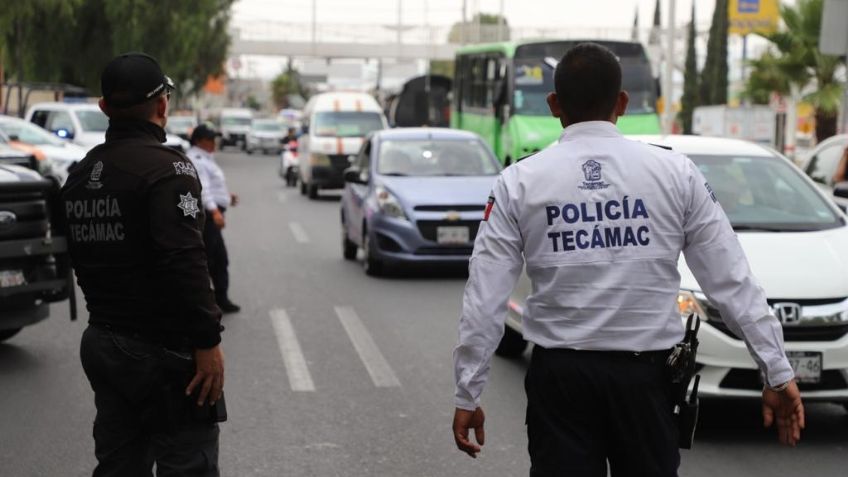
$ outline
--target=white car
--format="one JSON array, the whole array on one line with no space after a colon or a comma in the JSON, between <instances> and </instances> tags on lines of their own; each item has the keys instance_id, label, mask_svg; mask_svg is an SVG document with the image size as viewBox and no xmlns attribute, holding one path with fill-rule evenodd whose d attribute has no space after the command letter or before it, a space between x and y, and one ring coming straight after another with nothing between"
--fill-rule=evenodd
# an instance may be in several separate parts
<instances>
[{"instance_id":1,"label":"white car","mask_svg":"<svg viewBox=\"0 0 848 477\"><path fill-rule=\"evenodd\" d=\"M824 190L828 193L831 193L836 185L832 179L841 158L848 144L848 134L840 134L829 138L823 141L814 148L807 156L802 159L800 166L806 174ZM848 210L848 199L836 196L832 198L842 210Z\"/></svg>"},{"instance_id":2,"label":"white car","mask_svg":"<svg viewBox=\"0 0 848 477\"><path fill-rule=\"evenodd\" d=\"M80 146L61 139L34 124L18 118L9 116L0 116L0 132L12 143L19 142L42 153L47 164L44 173L55 178L61 186L64 183L68 175L68 168L73 164L83 159L86 153L85 149Z\"/></svg>"},{"instance_id":3,"label":"white car","mask_svg":"<svg viewBox=\"0 0 848 477\"><path fill-rule=\"evenodd\" d=\"M109 124L109 120L96 103L40 103L29 107L25 119L55 134L61 138L69 140L83 147L87 151L105 141L105 134ZM187 150L189 146L188 142L172 134L166 134L166 140L165 145L181 152Z\"/></svg>"},{"instance_id":4,"label":"white car","mask_svg":"<svg viewBox=\"0 0 848 477\"><path fill-rule=\"evenodd\" d=\"M282 152L282 140L286 133L284 125L278 119L254 119L251 124L246 140L246 153L251 154L256 151L260 151L266 154L278 154Z\"/></svg>"},{"instance_id":5,"label":"white car","mask_svg":"<svg viewBox=\"0 0 848 477\"><path fill-rule=\"evenodd\" d=\"M785 348L805 400L841 402L848 408L848 227L845 216L821 189L789 160L773 151L755 144L738 140L689 136L632 136L637 140L668 147L688 155L706 176L735 229L755 275L766 293L768 302L783 325ZM759 372L744 343L730 331L722 321L716 306L709 302L681 256L678 267L681 276L678 303L682 320L690 313L698 313L703 320L698 337L701 342L697 358L700 377L700 396L707 398L760 398L763 384ZM498 350L499 355L520 355L526 347L520 333L525 299L532 288L529 279L523 275L510 301L506 332Z\"/></svg>"}]
</instances>

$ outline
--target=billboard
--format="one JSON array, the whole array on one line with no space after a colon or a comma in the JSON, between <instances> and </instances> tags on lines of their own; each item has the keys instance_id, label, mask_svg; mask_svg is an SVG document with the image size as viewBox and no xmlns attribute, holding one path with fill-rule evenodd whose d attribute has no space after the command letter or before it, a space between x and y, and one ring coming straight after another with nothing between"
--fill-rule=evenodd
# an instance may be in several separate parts
<instances>
[{"instance_id":1,"label":"billboard","mask_svg":"<svg viewBox=\"0 0 848 477\"><path fill-rule=\"evenodd\" d=\"M736 34L745 35L753 33L771 33L777 30L780 15L779 8L779 0L729 0L728 4L729 30L729 34Z\"/></svg>"}]
</instances>

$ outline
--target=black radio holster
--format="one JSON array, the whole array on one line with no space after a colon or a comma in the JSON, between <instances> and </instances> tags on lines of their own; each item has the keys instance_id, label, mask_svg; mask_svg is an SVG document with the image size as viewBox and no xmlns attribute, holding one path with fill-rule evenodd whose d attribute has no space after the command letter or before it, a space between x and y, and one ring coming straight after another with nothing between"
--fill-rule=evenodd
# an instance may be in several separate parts
<instances>
[{"instance_id":1,"label":"black radio holster","mask_svg":"<svg viewBox=\"0 0 848 477\"><path fill-rule=\"evenodd\" d=\"M666 362L666 368L670 383L673 400L673 413L678 425L678 443L680 448L691 449L694 438L694 434L697 426L699 411L698 388L700 376L695 374L696 370L696 359L698 344L697 335L700 325L700 321L696 314L691 314L687 320L686 330L683 341L675 345ZM689 391L689 384L694 379L691 393Z\"/></svg>"}]
</instances>

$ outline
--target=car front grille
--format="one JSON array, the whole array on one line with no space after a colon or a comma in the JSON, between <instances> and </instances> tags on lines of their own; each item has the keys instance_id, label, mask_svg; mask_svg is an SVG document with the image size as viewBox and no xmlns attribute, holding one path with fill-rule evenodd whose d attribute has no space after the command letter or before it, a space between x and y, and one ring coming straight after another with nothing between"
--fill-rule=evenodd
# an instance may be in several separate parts
<instances>
[{"instance_id":1,"label":"car front grille","mask_svg":"<svg viewBox=\"0 0 848 477\"><path fill-rule=\"evenodd\" d=\"M0 212L9 212L15 216L14 223L4 226L0 224L0 240L8 240L44 237L49 229L49 219L46 198L43 191L14 194L6 194L0 193Z\"/></svg>"},{"instance_id":2,"label":"car front grille","mask_svg":"<svg viewBox=\"0 0 848 477\"><path fill-rule=\"evenodd\" d=\"M426 240L437 242L437 228L443 226L447 227L466 226L469 228L469 241L473 242L475 239L480 225L480 221L472 220L446 221L444 220L418 220L417 224L419 231Z\"/></svg>"},{"instance_id":3,"label":"car front grille","mask_svg":"<svg viewBox=\"0 0 848 477\"><path fill-rule=\"evenodd\" d=\"M421 247L415 250L414 254L422 256L430 255L435 256L466 256L470 257L474 247L462 246L444 246L442 247Z\"/></svg>"},{"instance_id":4,"label":"car front grille","mask_svg":"<svg viewBox=\"0 0 848 477\"><path fill-rule=\"evenodd\" d=\"M754 369L737 369L735 368L730 370L720 383L718 387L730 389L757 391L761 391L763 387L762 379L758 370ZM848 388L848 386L841 370L823 370L821 376L821 380L817 383L809 383L799 382L798 386L801 391L821 391L842 390Z\"/></svg>"},{"instance_id":5,"label":"car front grille","mask_svg":"<svg viewBox=\"0 0 848 477\"><path fill-rule=\"evenodd\" d=\"M809 326L801 325L783 326L784 341L789 342L820 341L836 341L848 334L848 323L839 324L820 326ZM719 310L715 307L711 305L706 305L704 311L709 315L710 319L709 323L715 328L726 335L736 339L741 339L733 333L721 319ZM774 303L785 302L790 302L797 303L802 306L812 306L842 302L844 298L839 299L817 300L768 300L770 305Z\"/></svg>"},{"instance_id":6,"label":"car front grille","mask_svg":"<svg viewBox=\"0 0 848 477\"><path fill-rule=\"evenodd\" d=\"M485 205L419 205L414 207L415 211L447 212L449 211L464 212L482 211L485 209Z\"/></svg>"}]
</instances>

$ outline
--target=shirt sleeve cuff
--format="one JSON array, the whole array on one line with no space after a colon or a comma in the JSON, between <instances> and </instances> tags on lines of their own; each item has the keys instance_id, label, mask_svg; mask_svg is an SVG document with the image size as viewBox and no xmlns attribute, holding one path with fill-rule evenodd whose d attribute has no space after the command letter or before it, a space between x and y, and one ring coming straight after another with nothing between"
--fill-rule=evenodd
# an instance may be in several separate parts
<instances>
[{"instance_id":1,"label":"shirt sleeve cuff","mask_svg":"<svg viewBox=\"0 0 848 477\"><path fill-rule=\"evenodd\" d=\"M455 401L455 407L461 409L472 411L476 410L480 405L472 400L458 396L455 396L454 403Z\"/></svg>"},{"instance_id":2,"label":"shirt sleeve cuff","mask_svg":"<svg viewBox=\"0 0 848 477\"><path fill-rule=\"evenodd\" d=\"M767 383L769 387L775 387L785 383L789 381L794 378L794 373L792 369L787 365L786 367L782 367L776 370L770 371L767 378Z\"/></svg>"},{"instance_id":3,"label":"shirt sleeve cuff","mask_svg":"<svg viewBox=\"0 0 848 477\"><path fill-rule=\"evenodd\" d=\"M221 342L221 338L220 327L217 330L200 333L195 336L192 343L196 349L209 349L215 347Z\"/></svg>"}]
</instances>

